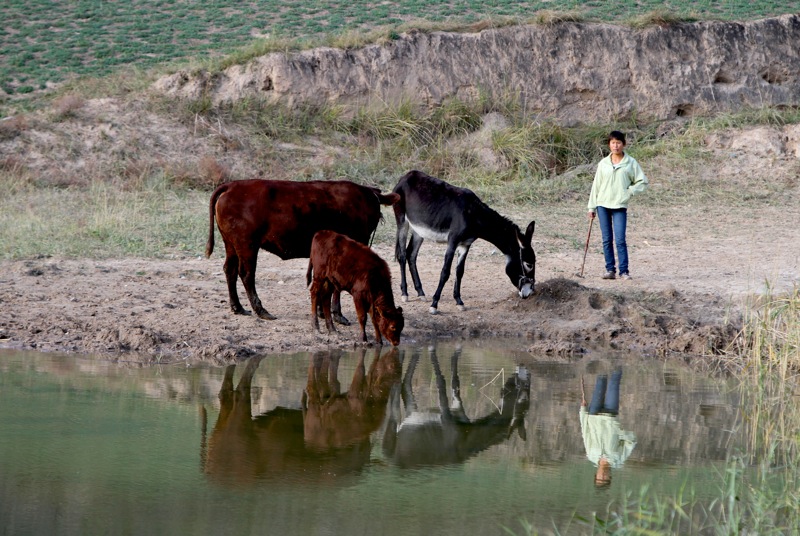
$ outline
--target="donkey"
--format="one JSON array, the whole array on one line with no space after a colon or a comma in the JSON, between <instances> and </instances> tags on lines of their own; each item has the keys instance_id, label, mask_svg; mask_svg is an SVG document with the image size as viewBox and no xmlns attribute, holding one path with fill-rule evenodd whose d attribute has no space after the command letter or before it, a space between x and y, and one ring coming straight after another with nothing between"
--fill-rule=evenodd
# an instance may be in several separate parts
<instances>
[{"instance_id":1,"label":"donkey","mask_svg":"<svg viewBox=\"0 0 800 536\"><path fill-rule=\"evenodd\" d=\"M516 430L523 442L527 439L525 420L530 404L530 373L524 366L517 367L517 371L508 378L501 389L501 398L499 408L479 418L470 419L466 414L461 397L458 364L461 349L456 349L451 358L451 401L449 401L446 383L439 364L435 347L431 347L430 352L438 395L438 408L430 411L418 407L412 389L412 378L420 357L419 350L412 353L402 384L400 397L394 391L389 400L388 420L382 445L384 454L400 467L459 464L485 450L510 438ZM400 398L406 411L400 409Z\"/></svg>"},{"instance_id":2,"label":"donkey","mask_svg":"<svg viewBox=\"0 0 800 536\"><path fill-rule=\"evenodd\" d=\"M506 274L523 299L528 297L534 292L536 256L531 244L536 221L531 221L523 234L518 226L486 205L470 190L453 186L442 180L413 169L402 177L392 191L401 197L393 206L397 224L396 247L395 256L400 265L401 287L401 300L408 301L406 266L407 261L417 294L421 299L425 297L416 263L420 247L425 239L448 243L438 286L433 296L429 312L436 315L444 285L449 278L454 257L457 253L456 274L453 296L459 309L464 310L460 289L467 255L473 242L478 239L484 239L496 246L506 257Z\"/></svg>"}]
</instances>

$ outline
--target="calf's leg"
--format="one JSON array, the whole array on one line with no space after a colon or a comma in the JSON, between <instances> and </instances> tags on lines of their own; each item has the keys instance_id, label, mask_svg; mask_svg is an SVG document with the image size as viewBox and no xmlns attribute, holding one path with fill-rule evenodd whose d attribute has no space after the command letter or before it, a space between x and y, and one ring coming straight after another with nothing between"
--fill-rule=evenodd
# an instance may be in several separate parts
<instances>
[{"instance_id":1,"label":"calf's leg","mask_svg":"<svg viewBox=\"0 0 800 536\"><path fill-rule=\"evenodd\" d=\"M320 285L317 279L313 279L310 289L311 310L312 328L318 332L319 330L318 313L317 315L318 307L318 301L320 290Z\"/></svg>"},{"instance_id":2,"label":"calf's leg","mask_svg":"<svg viewBox=\"0 0 800 536\"><path fill-rule=\"evenodd\" d=\"M354 302L358 321L360 328L361 339L364 343L368 342L365 329L366 328L367 314L369 309L369 305L360 295L354 295Z\"/></svg>"}]
</instances>

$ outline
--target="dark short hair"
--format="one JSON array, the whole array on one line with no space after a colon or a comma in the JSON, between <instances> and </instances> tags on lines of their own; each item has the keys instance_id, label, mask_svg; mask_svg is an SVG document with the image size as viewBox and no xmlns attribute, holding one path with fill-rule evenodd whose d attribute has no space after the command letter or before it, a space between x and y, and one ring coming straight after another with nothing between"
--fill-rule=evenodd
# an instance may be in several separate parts
<instances>
[{"instance_id":1,"label":"dark short hair","mask_svg":"<svg viewBox=\"0 0 800 536\"><path fill-rule=\"evenodd\" d=\"M624 144L622 145L626 144L626 140L625 135L623 132L617 130L613 130L608 136L608 143L612 140L618 140L620 141Z\"/></svg>"}]
</instances>

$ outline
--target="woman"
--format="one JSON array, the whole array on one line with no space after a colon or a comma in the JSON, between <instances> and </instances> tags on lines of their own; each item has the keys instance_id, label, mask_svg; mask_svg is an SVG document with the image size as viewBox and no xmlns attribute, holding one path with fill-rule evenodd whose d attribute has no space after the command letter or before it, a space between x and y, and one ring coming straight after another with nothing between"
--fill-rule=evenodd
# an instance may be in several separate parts
<instances>
[{"instance_id":1,"label":"woman","mask_svg":"<svg viewBox=\"0 0 800 536\"><path fill-rule=\"evenodd\" d=\"M625 134L619 131L612 131L608 137L610 154L599 162L589 198L588 207L590 221L597 214L601 228L606 272L601 278L606 279L616 279L616 265L614 251L615 241L619 262L619 274L622 279L630 279L626 238L627 214L627 206L631 196L644 191L648 185L648 180L637 161L624 152L626 143Z\"/></svg>"}]
</instances>

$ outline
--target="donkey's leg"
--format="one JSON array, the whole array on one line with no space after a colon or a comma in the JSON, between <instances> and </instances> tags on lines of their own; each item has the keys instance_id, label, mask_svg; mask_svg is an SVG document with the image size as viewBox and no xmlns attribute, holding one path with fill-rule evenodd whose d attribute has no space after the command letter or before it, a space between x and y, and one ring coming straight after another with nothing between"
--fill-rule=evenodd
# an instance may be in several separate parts
<instances>
[{"instance_id":1,"label":"donkey's leg","mask_svg":"<svg viewBox=\"0 0 800 536\"><path fill-rule=\"evenodd\" d=\"M417 259L422 243L423 245L424 239L420 235L412 231L408 246L408 258L409 268L415 288L420 299L425 299L425 294L422 285L417 266Z\"/></svg>"},{"instance_id":2,"label":"donkey's leg","mask_svg":"<svg viewBox=\"0 0 800 536\"><path fill-rule=\"evenodd\" d=\"M438 286L433 296L429 312L432 314L438 314L438 305L444 286L449 278L455 253L456 247L454 243L449 242L445 254L443 266L441 272Z\"/></svg>"},{"instance_id":3,"label":"donkey's leg","mask_svg":"<svg viewBox=\"0 0 800 536\"><path fill-rule=\"evenodd\" d=\"M404 217L401 219L398 215L397 222L397 229L395 249L395 255L400 268L400 280L401 298L404 303L408 301L407 281L406 277L407 245L409 225L405 221Z\"/></svg>"},{"instance_id":4,"label":"donkey's leg","mask_svg":"<svg viewBox=\"0 0 800 536\"><path fill-rule=\"evenodd\" d=\"M255 285L255 277L257 262L258 250L250 250L249 248L239 254L239 274L251 305L257 316L263 319L272 320L277 318L266 310L263 306L256 292Z\"/></svg>"},{"instance_id":5,"label":"donkey's leg","mask_svg":"<svg viewBox=\"0 0 800 536\"><path fill-rule=\"evenodd\" d=\"M456 260L456 278L454 286L453 296L457 305L462 312L466 309L461 298L461 284L465 269L465 264L468 252L469 252L469 246L459 246L456 250L457 259Z\"/></svg>"}]
</instances>

